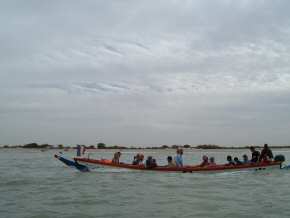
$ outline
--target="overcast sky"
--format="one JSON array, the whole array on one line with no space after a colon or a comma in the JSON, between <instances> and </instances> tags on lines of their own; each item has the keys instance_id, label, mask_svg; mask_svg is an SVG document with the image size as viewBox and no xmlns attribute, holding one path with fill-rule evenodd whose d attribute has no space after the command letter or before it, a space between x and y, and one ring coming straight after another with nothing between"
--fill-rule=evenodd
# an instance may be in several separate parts
<instances>
[{"instance_id":1,"label":"overcast sky","mask_svg":"<svg viewBox=\"0 0 290 218\"><path fill-rule=\"evenodd\" d=\"M98 142L127 145L194 144L248 145L268 143L272 145L290 145L290 1L274 0L225 0L215 1L211 0L115 1L28 0L24 1L8 0L0 0L0 144L20 144L32 142L58 144L94 144Z\"/></svg>"}]
</instances>

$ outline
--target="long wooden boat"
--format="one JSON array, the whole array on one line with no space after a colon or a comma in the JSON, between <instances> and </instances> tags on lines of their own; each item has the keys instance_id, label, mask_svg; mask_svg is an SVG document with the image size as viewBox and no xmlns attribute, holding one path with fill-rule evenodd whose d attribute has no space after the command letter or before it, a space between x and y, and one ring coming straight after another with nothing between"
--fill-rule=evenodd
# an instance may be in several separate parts
<instances>
[{"instance_id":1,"label":"long wooden boat","mask_svg":"<svg viewBox=\"0 0 290 218\"><path fill-rule=\"evenodd\" d=\"M185 173L204 172L220 172L231 171L258 170L277 169L281 168L282 162L278 161L265 162L257 163L252 163L237 165L228 165L224 164L211 166L204 166L204 167L197 165L188 165L181 167L177 167L159 166L152 168L148 168L144 165L136 165L124 163L114 163L110 160L104 159L93 159L81 157L77 157L73 159L78 163L86 166L91 169L98 167L108 167L125 169L136 170L152 171L163 172L181 172Z\"/></svg>"}]
</instances>

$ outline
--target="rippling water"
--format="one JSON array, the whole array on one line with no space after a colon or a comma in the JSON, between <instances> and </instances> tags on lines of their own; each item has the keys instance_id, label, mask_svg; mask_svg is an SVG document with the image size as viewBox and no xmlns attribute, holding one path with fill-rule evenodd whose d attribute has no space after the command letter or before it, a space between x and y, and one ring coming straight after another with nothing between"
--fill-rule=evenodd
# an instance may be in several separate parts
<instances>
[{"instance_id":1,"label":"rippling water","mask_svg":"<svg viewBox=\"0 0 290 218\"><path fill-rule=\"evenodd\" d=\"M259 172L247 172L204 174L186 174L142 172L112 169L100 169L95 172L81 173L66 167L53 158L53 151L41 152L37 150L7 149L0 149L0 171L1 175L0 184L0 218L35 217L43 218L48 217L114 217L121 218L136 217L140 218L151 217L240 217L290 217L290 170L278 170ZM218 162L223 162L226 155L241 156L248 151L242 150L205 152L210 156L215 156ZM185 151L185 162L190 163L196 163L205 151ZM157 151L147 150L145 154L153 155L161 163L168 154L174 155L174 151ZM112 157L112 151L96 151L90 156L99 157ZM129 161L136 151L124 151L121 159ZM274 150L274 154L283 153L290 161L290 150ZM68 157L74 153L68 153Z\"/></svg>"}]
</instances>

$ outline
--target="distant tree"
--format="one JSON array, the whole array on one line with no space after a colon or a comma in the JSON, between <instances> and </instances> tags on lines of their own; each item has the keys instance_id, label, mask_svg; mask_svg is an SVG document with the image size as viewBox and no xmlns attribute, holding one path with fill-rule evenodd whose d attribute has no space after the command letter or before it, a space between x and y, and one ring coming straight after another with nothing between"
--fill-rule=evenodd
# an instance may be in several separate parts
<instances>
[{"instance_id":1,"label":"distant tree","mask_svg":"<svg viewBox=\"0 0 290 218\"><path fill-rule=\"evenodd\" d=\"M174 149L178 148L178 145L172 145L171 148L175 148Z\"/></svg>"},{"instance_id":2,"label":"distant tree","mask_svg":"<svg viewBox=\"0 0 290 218\"><path fill-rule=\"evenodd\" d=\"M106 148L106 145L103 143L98 143L97 146L98 149L102 149Z\"/></svg>"},{"instance_id":3,"label":"distant tree","mask_svg":"<svg viewBox=\"0 0 290 218\"><path fill-rule=\"evenodd\" d=\"M31 143L23 145L23 148L38 148L38 144L36 143Z\"/></svg>"},{"instance_id":4,"label":"distant tree","mask_svg":"<svg viewBox=\"0 0 290 218\"><path fill-rule=\"evenodd\" d=\"M182 147L186 148L190 148L191 146L187 144L186 144Z\"/></svg>"},{"instance_id":5,"label":"distant tree","mask_svg":"<svg viewBox=\"0 0 290 218\"><path fill-rule=\"evenodd\" d=\"M170 147L167 145L162 145L161 148L164 149L166 149Z\"/></svg>"},{"instance_id":6,"label":"distant tree","mask_svg":"<svg viewBox=\"0 0 290 218\"><path fill-rule=\"evenodd\" d=\"M206 144L204 145L198 145L197 148L200 149L220 149L221 147L217 145Z\"/></svg>"},{"instance_id":7,"label":"distant tree","mask_svg":"<svg viewBox=\"0 0 290 218\"><path fill-rule=\"evenodd\" d=\"M95 149L95 146L94 145L90 145L89 148L90 149Z\"/></svg>"},{"instance_id":8,"label":"distant tree","mask_svg":"<svg viewBox=\"0 0 290 218\"><path fill-rule=\"evenodd\" d=\"M63 149L65 147L61 144L59 144L58 147L58 149Z\"/></svg>"}]
</instances>

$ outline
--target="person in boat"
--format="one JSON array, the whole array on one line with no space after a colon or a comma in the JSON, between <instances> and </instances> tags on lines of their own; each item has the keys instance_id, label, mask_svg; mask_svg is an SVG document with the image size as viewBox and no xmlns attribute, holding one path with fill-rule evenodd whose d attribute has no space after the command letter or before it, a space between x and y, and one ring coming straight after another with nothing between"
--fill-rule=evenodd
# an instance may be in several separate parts
<instances>
[{"instance_id":1,"label":"person in boat","mask_svg":"<svg viewBox=\"0 0 290 218\"><path fill-rule=\"evenodd\" d=\"M175 157L175 162L177 167L183 167L183 156L182 158L183 153L183 149L179 148L176 150L177 155Z\"/></svg>"},{"instance_id":2,"label":"person in boat","mask_svg":"<svg viewBox=\"0 0 290 218\"><path fill-rule=\"evenodd\" d=\"M155 158L154 160L152 156L148 156L146 162L146 168L153 168L157 166L157 164Z\"/></svg>"},{"instance_id":3,"label":"person in boat","mask_svg":"<svg viewBox=\"0 0 290 218\"><path fill-rule=\"evenodd\" d=\"M168 156L167 159L167 163L168 161L167 166L168 167L176 167L176 165L173 160L172 156Z\"/></svg>"},{"instance_id":4,"label":"person in boat","mask_svg":"<svg viewBox=\"0 0 290 218\"><path fill-rule=\"evenodd\" d=\"M259 161L269 161L273 160L273 154L271 150L268 146L268 144L264 144L264 148L262 149L261 154L259 158Z\"/></svg>"},{"instance_id":5,"label":"person in boat","mask_svg":"<svg viewBox=\"0 0 290 218\"><path fill-rule=\"evenodd\" d=\"M121 156L121 152L119 151L115 153L114 152L113 160L112 158L112 163L120 164L119 163L121 162L119 161Z\"/></svg>"},{"instance_id":6,"label":"person in boat","mask_svg":"<svg viewBox=\"0 0 290 218\"><path fill-rule=\"evenodd\" d=\"M216 165L215 160L215 158L214 157L210 157L209 160L209 166L215 166Z\"/></svg>"},{"instance_id":7,"label":"person in boat","mask_svg":"<svg viewBox=\"0 0 290 218\"><path fill-rule=\"evenodd\" d=\"M148 156L145 163L146 167L150 167L152 163L152 158L153 160L152 156Z\"/></svg>"},{"instance_id":8,"label":"person in boat","mask_svg":"<svg viewBox=\"0 0 290 218\"><path fill-rule=\"evenodd\" d=\"M132 164L135 165L139 164L138 163L137 159L137 155L135 156L134 156Z\"/></svg>"},{"instance_id":9,"label":"person in boat","mask_svg":"<svg viewBox=\"0 0 290 218\"><path fill-rule=\"evenodd\" d=\"M227 158L228 163L225 165L235 165L234 161L232 160L232 156L228 155Z\"/></svg>"},{"instance_id":10,"label":"person in boat","mask_svg":"<svg viewBox=\"0 0 290 218\"><path fill-rule=\"evenodd\" d=\"M260 156L260 152L254 149L256 148L252 146L251 145L250 150L252 154L252 157L251 162L253 163L257 163L259 160Z\"/></svg>"},{"instance_id":11,"label":"person in boat","mask_svg":"<svg viewBox=\"0 0 290 218\"><path fill-rule=\"evenodd\" d=\"M157 167L157 163L156 159L153 158L152 161L151 168L153 168Z\"/></svg>"},{"instance_id":12,"label":"person in boat","mask_svg":"<svg viewBox=\"0 0 290 218\"><path fill-rule=\"evenodd\" d=\"M242 165L244 163L240 161L238 157L234 157L234 161L235 165Z\"/></svg>"},{"instance_id":13,"label":"person in boat","mask_svg":"<svg viewBox=\"0 0 290 218\"><path fill-rule=\"evenodd\" d=\"M143 164L144 156L143 154L138 153L135 157L134 155L134 159L132 163L134 165L136 165Z\"/></svg>"},{"instance_id":14,"label":"person in boat","mask_svg":"<svg viewBox=\"0 0 290 218\"><path fill-rule=\"evenodd\" d=\"M143 164L144 156L142 153L140 153L138 159L138 164Z\"/></svg>"},{"instance_id":15,"label":"person in boat","mask_svg":"<svg viewBox=\"0 0 290 218\"><path fill-rule=\"evenodd\" d=\"M245 164L251 163L250 162L247 155L245 153L243 156L243 161L241 161Z\"/></svg>"},{"instance_id":16,"label":"person in boat","mask_svg":"<svg viewBox=\"0 0 290 218\"><path fill-rule=\"evenodd\" d=\"M202 163L199 165L202 167L208 166L209 164L208 156L204 155L203 155L202 159Z\"/></svg>"}]
</instances>

